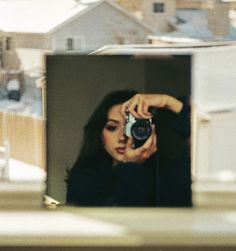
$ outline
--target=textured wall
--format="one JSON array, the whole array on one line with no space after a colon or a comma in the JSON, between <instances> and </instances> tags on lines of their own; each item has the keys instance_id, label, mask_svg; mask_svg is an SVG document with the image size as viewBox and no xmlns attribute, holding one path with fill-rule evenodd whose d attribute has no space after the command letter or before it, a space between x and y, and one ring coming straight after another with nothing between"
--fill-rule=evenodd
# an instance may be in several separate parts
<instances>
[{"instance_id":1,"label":"textured wall","mask_svg":"<svg viewBox=\"0 0 236 251\"><path fill-rule=\"evenodd\" d=\"M216 2L209 11L209 26L215 36L223 36L228 34L229 30L230 21L229 18L229 3Z\"/></svg>"},{"instance_id":2,"label":"textured wall","mask_svg":"<svg viewBox=\"0 0 236 251\"><path fill-rule=\"evenodd\" d=\"M144 21L146 22L156 30L156 32L166 32L170 31L170 27L168 23L168 18L169 18L175 15L176 9L176 2L172 0L143 0L142 3L142 8ZM165 5L165 12L163 13L157 13L153 12L153 4L155 3L164 3Z\"/></svg>"}]
</instances>

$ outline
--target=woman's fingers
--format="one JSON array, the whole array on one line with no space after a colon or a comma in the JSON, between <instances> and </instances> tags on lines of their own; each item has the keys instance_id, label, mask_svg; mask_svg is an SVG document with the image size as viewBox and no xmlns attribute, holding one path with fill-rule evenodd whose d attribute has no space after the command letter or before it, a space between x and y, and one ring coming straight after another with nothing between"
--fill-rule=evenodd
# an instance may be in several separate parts
<instances>
[{"instance_id":1,"label":"woman's fingers","mask_svg":"<svg viewBox=\"0 0 236 251\"><path fill-rule=\"evenodd\" d=\"M136 94L136 95L122 105L122 109L121 111L124 116L126 116L128 110L128 112L129 112L135 117L139 119L148 119L152 117L152 115L148 110L150 105L149 104L144 94Z\"/></svg>"},{"instance_id":2,"label":"woman's fingers","mask_svg":"<svg viewBox=\"0 0 236 251\"><path fill-rule=\"evenodd\" d=\"M151 125L152 127L152 132L150 136L142 146L135 149L134 149L133 145L135 141L132 137L129 137L127 143L126 147L126 151L123 160L125 162L131 162L142 163L148 159L153 153L157 151L157 145L156 147L157 139L157 138L155 130L155 125ZM124 107L122 107L123 110L121 111L124 111Z\"/></svg>"},{"instance_id":3,"label":"woman's fingers","mask_svg":"<svg viewBox=\"0 0 236 251\"><path fill-rule=\"evenodd\" d=\"M143 102L142 109L144 117L145 115L147 119L148 118L152 117L152 115L149 111L149 104L147 102Z\"/></svg>"},{"instance_id":4,"label":"woman's fingers","mask_svg":"<svg viewBox=\"0 0 236 251\"><path fill-rule=\"evenodd\" d=\"M149 156L153 154L153 153L157 151L157 139L156 141L157 137L155 134L153 137L153 141L151 146L149 150Z\"/></svg>"},{"instance_id":5,"label":"woman's fingers","mask_svg":"<svg viewBox=\"0 0 236 251\"><path fill-rule=\"evenodd\" d=\"M128 102L123 103L121 110L121 112L123 115L124 116L128 115L126 114L129 106L130 101L126 101Z\"/></svg>"},{"instance_id":6,"label":"woman's fingers","mask_svg":"<svg viewBox=\"0 0 236 251\"><path fill-rule=\"evenodd\" d=\"M141 147L137 149L137 155L142 156L144 158L149 158L151 154L152 155L157 149L156 144L157 140L156 139L156 135L155 130L153 125L152 128L153 131L151 135L145 143Z\"/></svg>"},{"instance_id":7,"label":"woman's fingers","mask_svg":"<svg viewBox=\"0 0 236 251\"><path fill-rule=\"evenodd\" d=\"M140 100L137 106L138 110L137 108L137 113L139 116L139 117L144 119L148 119L152 117L152 114L148 112L149 105L147 105L149 104L144 101L146 100Z\"/></svg>"},{"instance_id":8,"label":"woman's fingers","mask_svg":"<svg viewBox=\"0 0 236 251\"><path fill-rule=\"evenodd\" d=\"M128 110L133 116L137 118L141 118L140 114L139 113L141 104L140 103L139 96L137 95L135 95L133 99L132 98L130 104L129 102Z\"/></svg>"},{"instance_id":9,"label":"woman's fingers","mask_svg":"<svg viewBox=\"0 0 236 251\"><path fill-rule=\"evenodd\" d=\"M152 133L148 140L145 142L143 152L142 154L146 157L149 158L153 153L157 151L157 136L155 131L155 127L156 126L152 125ZM146 152L145 150L146 148Z\"/></svg>"},{"instance_id":10,"label":"woman's fingers","mask_svg":"<svg viewBox=\"0 0 236 251\"><path fill-rule=\"evenodd\" d=\"M127 150L133 149L133 146L132 148L133 144L133 139L130 137L129 136L126 146Z\"/></svg>"}]
</instances>

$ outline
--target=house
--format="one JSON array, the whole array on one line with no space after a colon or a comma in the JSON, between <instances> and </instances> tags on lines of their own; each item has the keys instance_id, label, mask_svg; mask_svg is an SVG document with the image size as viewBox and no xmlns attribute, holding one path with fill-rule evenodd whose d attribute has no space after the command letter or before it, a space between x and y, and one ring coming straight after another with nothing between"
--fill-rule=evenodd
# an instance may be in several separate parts
<instances>
[{"instance_id":1,"label":"house","mask_svg":"<svg viewBox=\"0 0 236 251\"><path fill-rule=\"evenodd\" d=\"M29 75L38 77L40 75L43 67L43 56L45 52L70 53L90 52L108 44L137 44L148 43L147 37L151 35L166 35L172 37L190 37L194 39L205 39L209 40L218 39L230 40L235 38L235 31L230 25L228 15L229 8L233 8L235 1L229 0L208 1L198 0L83 0L33 0L29 1L21 0L12 0L10 1L0 0L0 7L1 11L0 20L0 54L1 68L6 70L13 69L20 69Z\"/></svg>"},{"instance_id":2,"label":"house","mask_svg":"<svg viewBox=\"0 0 236 251\"><path fill-rule=\"evenodd\" d=\"M154 35L151 40L152 43L159 39L159 37L164 35L170 37L184 38L189 37L195 40L233 40L236 36L236 31L234 27L230 26L228 15L229 10L235 1L229 0L206 1L200 0L83 0L32 0L28 1L22 0L12 0L10 1L0 0L0 7L1 11L0 20L0 64L2 71L2 75L9 74L9 70L21 70L24 74L24 85L33 87L44 70L44 55L49 52L62 53L87 53L109 44L141 44L149 42L150 35ZM8 77L1 76L2 79L7 79Z\"/></svg>"},{"instance_id":3,"label":"house","mask_svg":"<svg viewBox=\"0 0 236 251\"><path fill-rule=\"evenodd\" d=\"M124 0L116 0L116 2L126 9L131 12L139 18L144 22L148 24L154 28L156 32L156 35L162 33L166 33L175 30L175 29L169 21L169 19L175 16L179 9L185 9L196 10L206 8L208 5L208 0L128 0L130 1Z\"/></svg>"},{"instance_id":4,"label":"house","mask_svg":"<svg viewBox=\"0 0 236 251\"><path fill-rule=\"evenodd\" d=\"M108 44L143 43L147 42L147 36L154 31L147 25L142 23L125 10L115 3L111 1L85 0L12 0L10 1L0 0L0 78L0 92L3 87L13 83L18 83L17 86L22 86L21 96L19 101L6 99L7 96L0 96L0 131L3 131L2 111L11 111L15 113L19 113L24 116L14 115L14 120L9 121L8 126L10 128L4 135L0 135L0 146L3 142L3 138L8 137L11 145L11 157L21 160L28 163L43 167L45 159L43 157L45 149L43 140L45 136L44 126L45 126L43 105L44 101L43 89L44 83L43 79L44 69L44 57L45 53L88 53L101 47Z\"/></svg>"},{"instance_id":5,"label":"house","mask_svg":"<svg viewBox=\"0 0 236 251\"><path fill-rule=\"evenodd\" d=\"M23 76L23 89L21 101L27 104L32 104L31 111L43 117L42 102L42 88L44 82L42 77L45 71L44 56L47 53L88 53L108 44L147 43L149 34L154 34L154 30L144 23L140 21L113 1L103 0L32 0L28 1L22 0L12 0L10 1L0 0L0 8L1 12L0 19L0 87L7 84L7 81L15 78L16 74L12 74L12 72L18 71L18 75Z\"/></svg>"},{"instance_id":6,"label":"house","mask_svg":"<svg viewBox=\"0 0 236 251\"><path fill-rule=\"evenodd\" d=\"M91 51L100 47L106 44L122 44L145 43L147 42L147 35L154 32L149 26L137 20L133 16L111 1L98 1L90 6L88 4L85 9L81 11L74 16L50 31L52 38L53 51L63 51L80 50Z\"/></svg>"},{"instance_id":7,"label":"house","mask_svg":"<svg viewBox=\"0 0 236 251\"><path fill-rule=\"evenodd\" d=\"M174 29L170 26L168 21L169 17L175 16L176 10L176 0L132 0L128 1L124 0L116 0L117 4L118 3L132 13L144 23L145 23L154 29L155 33L155 34L172 31Z\"/></svg>"},{"instance_id":8,"label":"house","mask_svg":"<svg viewBox=\"0 0 236 251\"><path fill-rule=\"evenodd\" d=\"M236 0L159 0L131 0L128 2L124 0L117 0L120 4L138 16L142 22L145 22L155 30L155 36L148 36L152 37L151 42L160 42L163 37L180 38L181 42L185 38L190 38L195 40L193 41L202 40L212 41L219 40L235 40L236 36L236 31L234 23L229 17L230 10L235 9L236 7ZM231 16L235 15L233 12Z\"/></svg>"},{"instance_id":9,"label":"house","mask_svg":"<svg viewBox=\"0 0 236 251\"><path fill-rule=\"evenodd\" d=\"M230 3L222 0L216 1L206 1L202 7L197 9L190 9L188 8L178 9L175 17L170 18L170 23L175 29L175 31L165 34L166 36L173 37L178 37L182 38L185 37L207 41L232 41L236 39L236 27L232 25L232 23L229 17L230 9Z\"/></svg>"},{"instance_id":10,"label":"house","mask_svg":"<svg viewBox=\"0 0 236 251\"><path fill-rule=\"evenodd\" d=\"M37 71L42 63L40 57L47 51L51 51L59 53L63 52L89 52L107 44L147 43L147 35L153 34L153 30L148 26L138 20L118 5L111 1L87 0L82 0L78 1L74 0L36 0L28 1L18 0L8 1L0 0L0 7L1 11L0 20L0 46L2 49L2 59L1 66L5 69L20 69L32 72Z\"/></svg>"}]
</instances>

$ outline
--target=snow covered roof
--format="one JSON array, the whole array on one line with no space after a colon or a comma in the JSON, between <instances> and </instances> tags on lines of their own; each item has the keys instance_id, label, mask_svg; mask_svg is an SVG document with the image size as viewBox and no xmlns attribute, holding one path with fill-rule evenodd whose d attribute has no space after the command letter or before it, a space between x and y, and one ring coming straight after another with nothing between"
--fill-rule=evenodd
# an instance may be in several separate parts
<instances>
[{"instance_id":1,"label":"snow covered roof","mask_svg":"<svg viewBox=\"0 0 236 251\"><path fill-rule=\"evenodd\" d=\"M170 24L175 28L175 31L164 34L163 35L170 37L177 37L182 38L187 37L195 39L198 39L212 41L216 39L208 24L208 15L207 10L195 10L181 9L176 12L176 16L171 18L170 20ZM236 28L232 26L230 26L228 34L219 38L221 40L235 40L236 38Z\"/></svg>"},{"instance_id":2,"label":"snow covered roof","mask_svg":"<svg viewBox=\"0 0 236 251\"><path fill-rule=\"evenodd\" d=\"M7 32L39 33L46 33L79 13L80 13L91 7L102 1L98 0L82 0L78 1L74 0L0 0L0 30Z\"/></svg>"},{"instance_id":3,"label":"snow covered roof","mask_svg":"<svg viewBox=\"0 0 236 251\"><path fill-rule=\"evenodd\" d=\"M107 2L115 8L119 10L124 14L128 16L135 21L147 29L152 33L153 31L148 25L139 21L139 20L116 4L107 0L0 0L0 31L7 32L32 33L45 33L52 32L76 17L83 14L92 9L103 2Z\"/></svg>"}]
</instances>

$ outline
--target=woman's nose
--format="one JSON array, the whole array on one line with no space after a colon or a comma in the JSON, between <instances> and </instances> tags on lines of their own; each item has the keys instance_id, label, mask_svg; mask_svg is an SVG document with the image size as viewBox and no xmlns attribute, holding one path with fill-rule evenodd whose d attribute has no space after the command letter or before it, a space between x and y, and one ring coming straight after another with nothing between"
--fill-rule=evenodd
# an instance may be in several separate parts
<instances>
[{"instance_id":1,"label":"woman's nose","mask_svg":"<svg viewBox=\"0 0 236 251\"><path fill-rule=\"evenodd\" d=\"M128 142L127 141L127 137L124 133L123 128L121 131L120 129L119 136L119 142L124 143Z\"/></svg>"}]
</instances>

